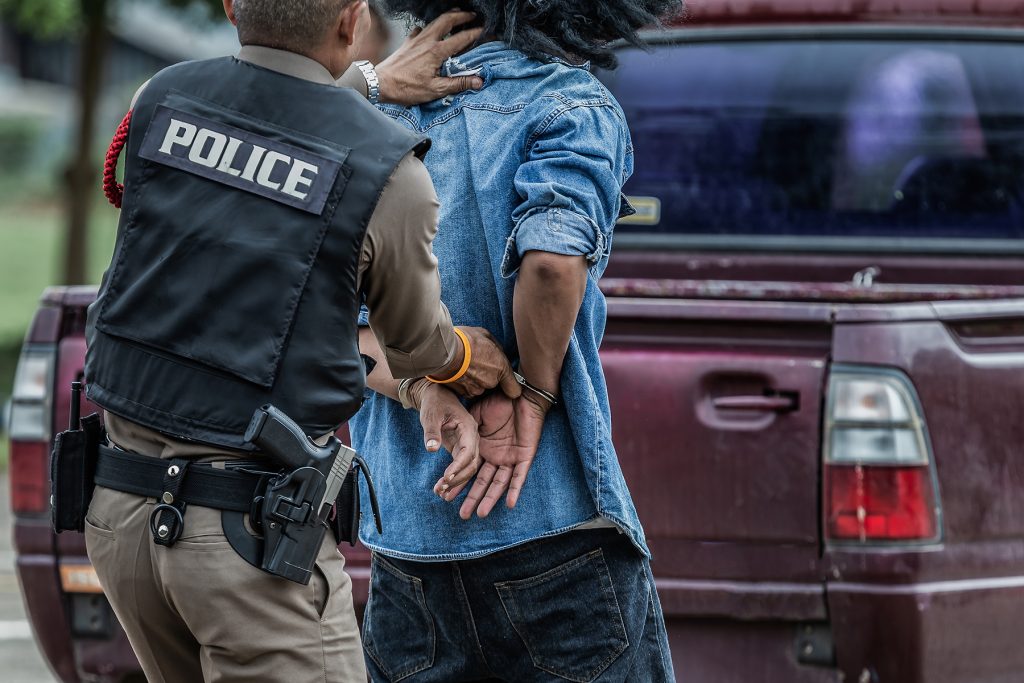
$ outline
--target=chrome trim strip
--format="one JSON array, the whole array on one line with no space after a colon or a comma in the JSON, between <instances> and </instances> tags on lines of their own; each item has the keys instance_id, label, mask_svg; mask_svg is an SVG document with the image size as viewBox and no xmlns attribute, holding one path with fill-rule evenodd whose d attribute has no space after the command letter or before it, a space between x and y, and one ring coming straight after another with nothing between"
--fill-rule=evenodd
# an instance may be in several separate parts
<instances>
[{"instance_id":1,"label":"chrome trim strip","mask_svg":"<svg viewBox=\"0 0 1024 683\"><path fill-rule=\"evenodd\" d=\"M1015 576L1011 577L1000 577L931 582L902 585L880 585L857 583L830 582L827 589L831 592L840 592L862 594L891 595L926 595L1020 588L1024 588L1024 576Z\"/></svg>"}]
</instances>

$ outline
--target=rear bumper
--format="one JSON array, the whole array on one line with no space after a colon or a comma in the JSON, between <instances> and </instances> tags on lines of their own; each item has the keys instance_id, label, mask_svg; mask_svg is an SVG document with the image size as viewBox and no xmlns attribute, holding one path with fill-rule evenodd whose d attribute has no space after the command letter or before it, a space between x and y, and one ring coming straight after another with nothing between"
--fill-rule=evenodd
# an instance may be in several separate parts
<instances>
[{"instance_id":1,"label":"rear bumper","mask_svg":"<svg viewBox=\"0 0 1024 683\"><path fill-rule=\"evenodd\" d=\"M111 633L102 637L73 637L69 620L69 599L61 590L57 564L52 556L18 556L17 570L27 611L36 641L50 667L63 683L78 683L83 680L99 683L117 683L130 675L140 673L140 668L123 631L111 614Z\"/></svg>"},{"instance_id":2,"label":"rear bumper","mask_svg":"<svg viewBox=\"0 0 1024 683\"><path fill-rule=\"evenodd\" d=\"M672 648L679 671L696 681L728 680L739 672L748 672L754 679L774 683L812 683L840 681L837 669L799 665L794 657L798 624L830 622L838 663L846 681L895 681L909 683L1018 683L1024 667L1024 649L1019 646L1020 633L1024 632L1024 576L905 584L884 584L831 581L826 588L827 614L821 612L817 585L802 586L658 580ZM124 633L114 620L112 634L103 638L72 638L69 620L69 600L61 591L58 568L52 555L20 555L16 564L32 626L41 650L62 681L77 683L83 673L91 680L114 683L139 670ZM364 549L343 547L357 611L361 614L367 598L369 579L369 554Z\"/></svg>"},{"instance_id":3,"label":"rear bumper","mask_svg":"<svg viewBox=\"0 0 1024 683\"><path fill-rule=\"evenodd\" d=\"M64 683L79 683L84 680L96 683L117 683L140 671L124 632L111 614L111 630L102 637L74 637L71 631L71 597L62 591L58 560L52 553L56 542L48 518L22 517L14 521L14 540L17 553L16 570L27 615L38 647L57 678ZM61 538L64 545L81 544L81 539L73 539L66 533ZM69 561L88 563L86 557L68 556Z\"/></svg>"},{"instance_id":4,"label":"rear bumper","mask_svg":"<svg viewBox=\"0 0 1024 683\"><path fill-rule=\"evenodd\" d=\"M79 679L77 672L65 607L65 600L61 591L55 557L43 555L20 555L16 562L17 573L27 614L38 646L54 674L64 683L78 683Z\"/></svg>"},{"instance_id":5,"label":"rear bumper","mask_svg":"<svg viewBox=\"0 0 1024 683\"><path fill-rule=\"evenodd\" d=\"M1008 683L1019 680L1024 669L1024 650L1019 643L1024 627L1024 576L1003 578L977 579L896 585L836 582L828 584L828 602L839 667L850 681L899 681L903 683Z\"/></svg>"}]
</instances>

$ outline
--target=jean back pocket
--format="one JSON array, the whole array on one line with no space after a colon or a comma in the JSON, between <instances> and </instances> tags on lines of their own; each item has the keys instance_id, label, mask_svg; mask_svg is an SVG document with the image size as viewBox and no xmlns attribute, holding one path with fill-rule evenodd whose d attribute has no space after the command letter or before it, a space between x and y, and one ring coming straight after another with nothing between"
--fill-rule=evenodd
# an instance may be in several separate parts
<instances>
[{"instance_id":1,"label":"jean back pocket","mask_svg":"<svg viewBox=\"0 0 1024 683\"><path fill-rule=\"evenodd\" d=\"M594 680L628 648L629 644L610 574L601 548L532 578L500 583L495 585L508 617L525 644L536 668L565 679L582 683Z\"/></svg>"},{"instance_id":2,"label":"jean back pocket","mask_svg":"<svg viewBox=\"0 0 1024 683\"><path fill-rule=\"evenodd\" d=\"M388 678L393 683L430 668L434 665L436 639L434 623L427 608L421 579L406 574L375 554L372 561L370 594L363 621L363 645L367 654Z\"/></svg>"}]
</instances>

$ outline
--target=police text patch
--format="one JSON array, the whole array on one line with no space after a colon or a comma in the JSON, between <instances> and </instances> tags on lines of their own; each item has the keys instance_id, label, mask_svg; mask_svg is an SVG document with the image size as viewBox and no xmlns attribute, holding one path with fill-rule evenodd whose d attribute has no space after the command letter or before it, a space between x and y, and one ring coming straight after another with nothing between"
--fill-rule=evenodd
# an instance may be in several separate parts
<instances>
[{"instance_id":1,"label":"police text patch","mask_svg":"<svg viewBox=\"0 0 1024 683\"><path fill-rule=\"evenodd\" d=\"M288 144L230 125L161 105L157 107L140 152L143 158L178 169L318 215L322 213L342 167L340 163Z\"/></svg>"}]
</instances>

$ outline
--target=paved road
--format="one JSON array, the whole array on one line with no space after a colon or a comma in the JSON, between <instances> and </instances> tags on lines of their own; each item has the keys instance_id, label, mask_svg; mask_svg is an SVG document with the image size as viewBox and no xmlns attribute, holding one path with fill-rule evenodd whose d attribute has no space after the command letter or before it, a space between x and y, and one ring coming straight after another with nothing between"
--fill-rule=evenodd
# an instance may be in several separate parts
<instances>
[{"instance_id":1,"label":"paved road","mask_svg":"<svg viewBox=\"0 0 1024 683\"><path fill-rule=\"evenodd\" d=\"M52 683L56 681L43 661L33 640L30 628L26 619L16 576L14 572L14 556L11 545L11 520L9 504L9 488L6 472L0 475L0 673L0 678L6 683Z\"/></svg>"}]
</instances>

